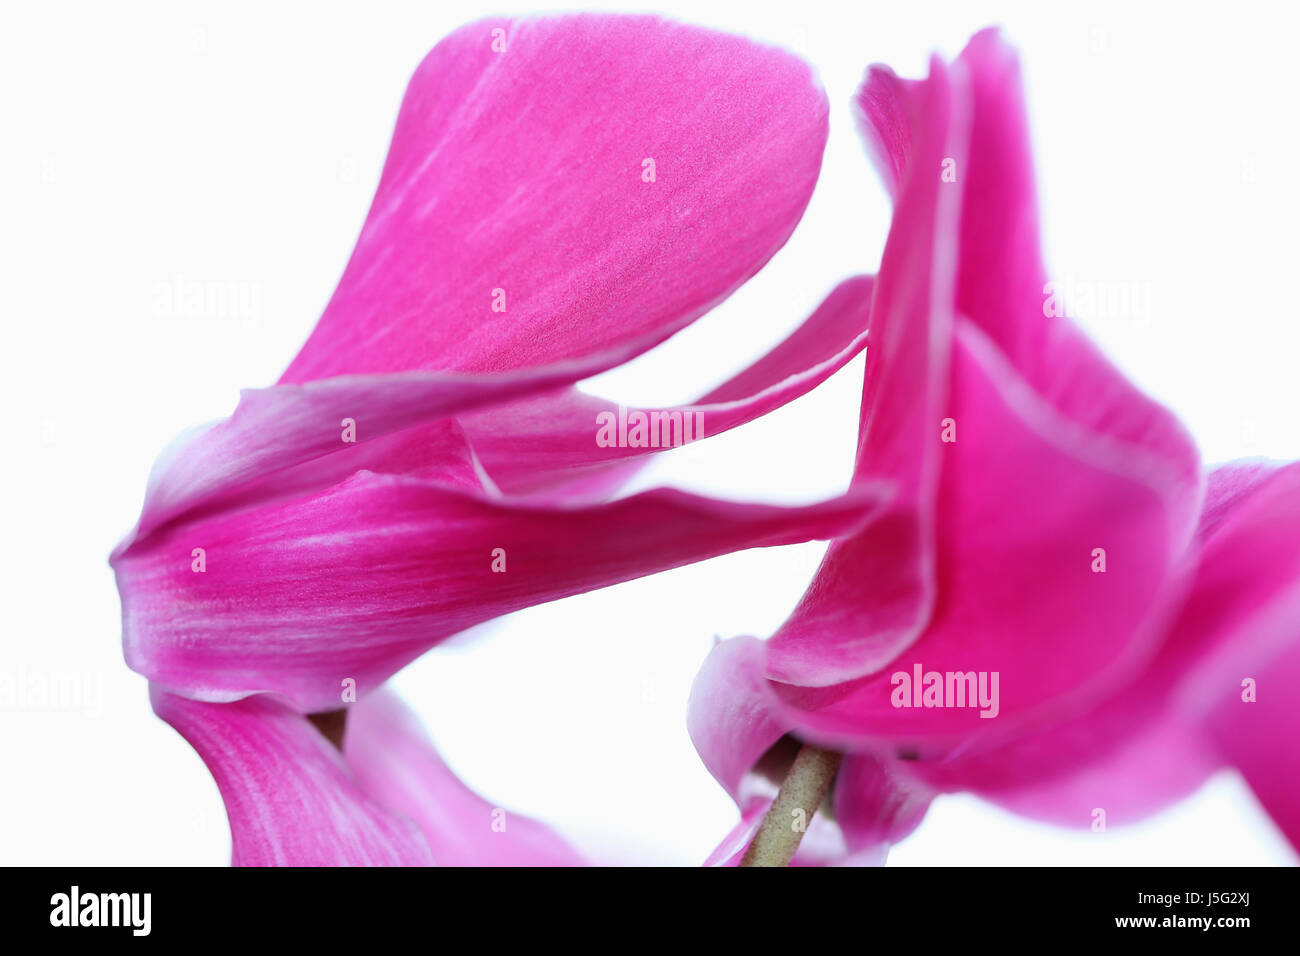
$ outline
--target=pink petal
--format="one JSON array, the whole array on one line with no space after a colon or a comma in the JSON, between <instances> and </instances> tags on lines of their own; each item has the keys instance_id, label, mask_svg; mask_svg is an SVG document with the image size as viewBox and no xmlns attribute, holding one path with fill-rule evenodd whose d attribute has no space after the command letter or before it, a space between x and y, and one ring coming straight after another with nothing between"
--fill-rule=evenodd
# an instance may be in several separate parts
<instances>
[{"instance_id":1,"label":"pink petal","mask_svg":"<svg viewBox=\"0 0 1300 956\"><path fill-rule=\"evenodd\" d=\"M245 390L234 414L169 451L155 464L140 521L132 535L118 547L119 554L157 528L195 514L252 505L299 493L323 489L364 468L391 470L394 459L412 470L416 463L393 453L392 443L427 445L421 472L450 476L473 470L470 450L448 415L482 404L513 397L539 387L568 380L551 372L544 383L535 375L497 377L411 373L400 375L347 377L304 385Z\"/></svg>"},{"instance_id":2,"label":"pink petal","mask_svg":"<svg viewBox=\"0 0 1300 956\"><path fill-rule=\"evenodd\" d=\"M1194 586L1155 663L1177 684L1179 712L1205 718L1223 700L1239 700L1241 679L1250 670L1285 653L1300 636L1300 464L1234 463L1211 472L1205 513L1200 530L1201 556Z\"/></svg>"},{"instance_id":3,"label":"pink petal","mask_svg":"<svg viewBox=\"0 0 1300 956\"><path fill-rule=\"evenodd\" d=\"M993 729L969 711L891 708L889 674L919 662L931 670L1001 670L1003 697L999 728L1118 678L1147 648L1181 580L1179 561L1193 535L1200 495L1199 456L1174 416L1136 391L1066 319L1046 315L1031 168L1016 59L992 32L978 35L949 72L936 62L924 83L904 83L883 70L872 71L858 101L870 138L899 194L894 222L877 282L858 475L897 481L902 492L893 511L856 538L834 544L801 605L771 641L769 675L790 684L840 687L786 695L793 705L818 711L805 730L860 738L893 735L925 737ZM1113 567L1106 575L1089 573L1094 548L1104 548ZM957 441L943 444L941 423L951 419ZM956 181L941 179L950 159Z\"/></svg>"},{"instance_id":4,"label":"pink petal","mask_svg":"<svg viewBox=\"0 0 1300 956\"><path fill-rule=\"evenodd\" d=\"M282 378L289 384L344 374L430 369L501 372L581 359L609 368L665 338L714 306L750 277L785 243L811 195L827 133L827 102L806 64L788 53L731 36L653 18L586 14L472 23L441 41L421 64L408 87L374 203L346 272L310 340ZM505 312L491 310L496 288L505 291ZM654 182L642 181L646 158L654 160Z\"/></svg>"},{"instance_id":5,"label":"pink petal","mask_svg":"<svg viewBox=\"0 0 1300 956\"><path fill-rule=\"evenodd\" d=\"M1032 153L1017 56L994 28L975 35L953 69L965 69L973 111L966 167L958 170L958 183L962 184L961 249L957 279L957 309L987 334L1036 394L1069 419L1115 446L1116 453L1138 457L1151 469L1165 473L1170 483L1195 484L1200 463L1192 440L1171 412L1146 397L1125 379L1069 319L1048 313L1048 274L1042 262ZM1196 522L1195 497L1187 496L1185 520L1189 534Z\"/></svg>"},{"instance_id":6,"label":"pink petal","mask_svg":"<svg viewBox=\"0 0 1300 956\"><path fill-rule=\"evenodd\" d=\"M924 108L926 93L917 89L925 82L900 79L889 67L876 65L870 68L854 102L859 132L878 172L892 199L898 201L911 160L913 111Z\"/></svg>"},{"instance_id":7,"label":"pink petal","mask_svg":"<svg viewBox=\"0 0 1300 956\"><path fill-rule=\"evenodd\" d=\"M1280 469L1239 468L1219 482L1224 508L1212 515L1216 527L1214 564L1196 593L1206 597L1186 615L1190 627L1203 622L1216 653L1204 654L1190 689L1183 692L1183 704L1201 703L1204 727L1221 755L1239 770L1293 846L1300 850L1300 797L1295 786L1300 775L1300 700L1294 690L1300 686L1300 466L1299 462ZM1255 681L1255 702L1245 702L1243 684L1247 677ZM1210 701L1216 702L1207 714L1203 708Z\"/></svg>"},{"instance_id":8,"label":"pink petal","mask_svg":"<svg viewBox=\"0 0 1300 956\"><path fill-rule=\"evenodd\" d=\"M765 643L753 637L738 637L717 643L697 674L688 701L687 727L693 743L705 766L739 806L745 805L753 791L746 779L760 759L790 728L782 718L765 677Z\"/></svg>"},{"instance_id":9,"label":"pink petal","mask_svg":"<svg viewBox=\"0 0 1300 956\"><path fill-rule=\"evenodd\" d=\"M1221 755L1243 775L1264 807L1295 849L1300 852L1300 793L1297 789L1300 772L1300 705L1295 690L1300 685L1300 620L1300 602L1293 597L1289 611L1290 645L1273 658L1260 662L1247 673L1225 674L1225 684L1238 677L1251 677L1257 681L1257 701L1248 704L1240 696L1240 682L1207 719L1206 726Z\"/></svg>"},{"instance_id":10,"label":"pink petal","mask_svg":"<svg viewBox=\"0 0 1300 956\"><path fill-rule=\"evenodd\" d=\"M357 783L339 755L307 718L268 698L254 697L228 704L214 704L185 699L152 686L151 698L155 711L193 745L213 775L226 806L232 833L232 864L238 866L296 866L428 865L432 862L428 846L416 826L374 802Z\"/></svg>"},{"instance_id":11,"label":"pink petal","mask_svg":"<svg viewBox=\"0 0 1300 956\"><path fill-rule=\"evenodd\" d=\"M721 433L759 417L804 394L839 370L865 346L873 285L871 277L861 276L842 281L800 327L760 360L692 404L669 409L622 409L622 420L641 412L660 424L648 437L652 447L636 447L629 443L603 448L593 440L604 413L619 421L620 406L572 389L522 400L459 417L483 467L501 490L525 494L563 483L588 496L611 489L629 474L634 459L652 453L684 435L683 423L698 422L704 432L692 431L693 440Z\"/></svg>"},{"instance_id":12,"label":"pink petal","mask_svg":"<svg viewBox=\"0 0 1300 956\"><path fill-rule=\"evenodd\" d=\"M1182 523L1188 486L1169 487L1139 460L1106 452L1034 394L975 326L962 322L954 355L952 413L962 428L957 441L946 446L938 507L938 596L933 617L918 641L878 673L830 688L777 687L781 699L800 712L797 725L807 732L846 741L928 740L1005 733L1041 712L1066 706L1070 697L1090 696L1133 670L1159 639L1181 576L1186 543ZM982 718L977 707L894 707L894 673L912 674L918 664L926 671L999 674L999 704L995 719ZM863 580L851 598L870 601L871 581ZM1098 547L1106 550L1106 573L1092 571Z\"/></svg>"},{"instance_id":13,"label":"pink petal","mask_svg":"<svg viewBox=\"0 0 1300 956\"><path fill-rule=\"evenodd\" d=\"M928 786L908 776L897 762L877 757L869 753L845 755L837 775L834 794L834 811L848 847L856 854L880 854L882 865L889 846L899 842L919 826L928 809L934 794Z\"/></svg>"},{"instance_id":14,"label":"pink petal","mask_svg":"<svg viewBox=\"0 0 1300 956\"><path fill-rule=\"evenodd\" d=\"M822 504L793 509L728 503L662 489L597 506L525 505L466 493L435 482L363 472L320 494L201 519L160 532L116 558L126 657L130 666L173 691L206 700L228 700L259 692L278 693L306 713L337 708L345 678L364 691L375 688L396 670L447 636L511 611L738 550L827 537L861 526L882 499L880 489L866 488ZM206 571L196 574L191 556L194 548L205 548ZM502 549L506 572L492 571L496 548Z\"/></svg>"},{"instance_id":15,"label":"pink petal","mask_svg":"<svg viewBox=\"0 0 1300 956\"><path fill-rule=\"evenodd\" d=\"M909 136L912 163L905 175L875 291L867 356L855 481L889 481L899 489L894 506L867 535L831 546L815 581L796 611L770 642L770 676L793 683L823 685L857 677L886 662L913 641L930 612L934 597L934 501L939 465L938 427L947 407L949 354L952 331L952 249L946 238L957 231L959 193L942 187L937 171L944 156L963 155L964 143L948 129L950 122L960 129L964 121L944 65L935 59L927 82L893 87L909 99L888 111L890 127L883 135L893 138L898 115L916 113L927 118Z\"/></svg>"},{"instance_id":16,"label":"pink petal","mask_svg":"<svg viewBox=\"0 0 1300 956\"><path fill-rule=\"evenodd\" d=\"M345 746L347 762L364 788L381 804L414 820L423 833L437 866L583 866L588 862L560 836L543 824L493 805L465 786L442 760L417 719L394 694L382 691L368 696L349 709Z\"/></svg>"},{"instance_id":17,"label":"pink petal","mask_svg":"<svg viewBox=\"0 0 1300 956\"><path fill-rule=\"evenodd\" d=\"M572 368L535 373L468 376L431 373L349 377L306 384L245 391L233 417L197 434L162 458L155 467L141 520L123 549L161 525L197 511L245 506L331 486L362 469L428 477L475 489L491 483L509 492L539 491L562 481L585 480L588 495L627 474L618 463L658 449L630 447L601 448L596 442L599 414L619 407L571 388L535 394L540 389L570 380ZM680 416L664 439L683 436L681 416L692 415L704 428L693 440L744 424L807 392L842 367L865 346L872 282L865 275L842 282L808 320L764 358L693 405L650 412ZM343 442L345 418L354 422L353 442Z\"/></svg>"},{"instance_id":18,"label":"pink petal","mask_svg":"<svg viewBox=\"0 0 1300 956\"><path fill-rule=\"evenodd\" d=\"M1129 706L1118 700L1084 717L1058 726L952 766L922 767L917 771L942 790L967 789L1017 814L1074 829L1090 830L1099 819L1108 827L1137 823L1194 792L1222 763L1197 729L1177 716L1139 705ZM1145 691L1137 684L1128 693L1139 696ZM1037 768L1032 763L1040 755L1047 761ZM1121 715L1132 722L1120 723Z\"/></svg>"},{"instance_id":19,"label":"pink petal","mask_svg":"<svg viewBox=\"0 0 1300 956\"><path fill-rule=\"evenodd\" d=\"M1200 531L1201 559L1191 591L1156 656L1134 678L1097 705L1076 712L1035 733L1018 736L1002 746L980 748L913 765L916 772L941 789L972 789L1020 813L1078 827L1091 826L1093 809L1105 809L1108 824L1133 822L1191 792L1223 761L1209 741L1217 738L1222 753L1248 767L1257 755L1269 755L1257 765L1276 768L1283 778L1298 749L1281 729L1292 717L1286 670L1289 651L1300 634L1300 466L1231 465L1212 471ZM1256 705L1241 702L1241 680L1248 676L1271 688ZM1280 789L1266 771L1260 786L1282 821L1287 821L1287 803L1273 796Z\"/></svg>"}]
</instances>

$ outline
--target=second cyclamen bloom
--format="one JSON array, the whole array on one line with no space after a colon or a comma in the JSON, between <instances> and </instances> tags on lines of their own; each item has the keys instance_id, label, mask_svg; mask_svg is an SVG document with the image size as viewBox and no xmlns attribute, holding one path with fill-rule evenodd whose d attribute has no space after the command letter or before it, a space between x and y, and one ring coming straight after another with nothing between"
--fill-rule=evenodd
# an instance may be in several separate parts
<instances>
[{"instance_id":1,"label":"second cyclamen bloom","mask_svg":"<svg viewBox=\"0 0 1300 956\"><path fill-rule=\"evenodd\" d=\"M844 756L831 797L846 851L867 862L915 827L935 791L970 789L1018 810L1074 826L1129 822L1192 790L1216 765L1235 762L1293 840L1300 816L1281 782L1295 767L1294 745L1260 759L1268 721L1297 722L1297 711L1275 687L1267 710L1240 696L1244 677L1283 671L1296 648L1300 573L1300 474L1295 466L1232 466L1204 473L1194 443L1173 416L1130 385L1068 319L1046 305L1029 142L1016 56L995 32L984 32L951 65L935 58L926 80L904 81L885 68L872 68L857 98L865 136L896 206L875 292L854 483L889 481L902 493L863 530L834 541L800 605L768 642L743 637L719 644L697 679L689 714L692 736L712 773L737 801L745 820L716 859L736 862L771 799L764 775L780 778L798 741Z\"/></svg>"}]
</instances>

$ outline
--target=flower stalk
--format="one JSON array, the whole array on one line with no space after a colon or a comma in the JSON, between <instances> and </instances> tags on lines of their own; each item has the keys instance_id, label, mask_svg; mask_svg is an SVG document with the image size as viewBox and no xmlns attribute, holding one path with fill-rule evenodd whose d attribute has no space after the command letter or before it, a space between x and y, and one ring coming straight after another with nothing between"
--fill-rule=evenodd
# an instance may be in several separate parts
<instances>
[{"instance_id":1,"label":"flower stalk","mask_svg":"<svg viewBox=\"0 0 1300 956\"><path fill-rule=\"evenodd\" d=\"M778 794L765 816L739 865L743 867L788 867L796 852L811 820L829 791L841 761L840 753L805 744L801 747L780 787Z\"/></svg>"}]
</instances>

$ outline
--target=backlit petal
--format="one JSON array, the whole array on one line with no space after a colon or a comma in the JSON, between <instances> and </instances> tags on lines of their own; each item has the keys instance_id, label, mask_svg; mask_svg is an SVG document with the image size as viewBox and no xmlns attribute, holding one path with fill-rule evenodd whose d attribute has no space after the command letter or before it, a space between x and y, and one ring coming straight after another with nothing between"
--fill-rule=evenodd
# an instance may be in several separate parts
<instances>
[{"instance_id":1,"label":"backlit petal","mask_svg":"<svg viewBox=\"0 0 1300 956\"><path fill-rule=\"evenodd\" d=\"M811 195L827 134L827 103L808 66L791 54L737 37L650 17L585 14L473 22L442 40L417 69L406 92L377 194L346 272L311 338L281 380L290 384L344 374L421 369L503 372L584 358L609 368L667 337L718 303L754 274L788 238Z\"/></svg>"},{"instance_id":2,"label":"backlit petal","mask_svg":"<svg viewBox=\"0 0 1300 956\"><path fill-rule=\"evenodd\" d=\"M411 821L382 807L366 794L338 753L307 718L262 695L227 704L206 703L173 695L153 686L150 696L156 713L190 742L212 773L225 803L232 834L232 865L240 866L431 865L432 858L424 837Z\"/></svg>"},{"instance_id":3,"label":"backlit petal","mask_svg":"<svg viewBox=\"0 0 1300 956\"><path fill-rule=\"evenodd\" d=\"M362 693L375 688L406 663L453 633L511 611L739 550L828 537L859 527L884 498L881 489L864 488L822 504L784 508L725 502L663 489L600 505L522 504L406 477L362 472L323 493L205 518L157 533L114 561L123 603L124 646L128 664L170 690L206 700L228 700L259 692L277 693L307 713L337 708L343 680L352 679ZM190 555L203 548L203 571Z\"/></svg>"}]
</instances>

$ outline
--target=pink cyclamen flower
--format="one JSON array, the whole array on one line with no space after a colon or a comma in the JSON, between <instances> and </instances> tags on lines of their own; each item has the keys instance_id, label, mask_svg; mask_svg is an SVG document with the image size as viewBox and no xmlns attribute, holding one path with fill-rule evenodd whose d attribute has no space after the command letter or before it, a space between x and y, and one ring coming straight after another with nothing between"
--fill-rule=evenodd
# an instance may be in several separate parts
<instances>
[{"instance_id":1,"label":"pink cyclamen flower","mask_svg":"<svg viewBox=\"0 0 1300 956\"><path fill-rule=\"evenodd\" d=\"M1016 57L995 31L978 34L953 64L934 59L926 80L904 81L885 68L872 68L857 97L863 132L896 206L876 286L854 482L895 482L902 493L870 526L833 543L799 606L769 641L738 638L718 645L696 680L690 708L691 734L708 768L736 799L748 824L731 842L742 850L770 798L753 769L775 743L787 736L844 753L832 800L848 851L868 860L915 827L935 791L970 790L1025 813L1080 827L1128 822L1188 792L1224 761L1239 768L1294 843L1300 835L1300 804L1295 796L1300 708L1279 678L1300 665L1300 466L1231 465L1203 474L1195 445L1172 415L1130 385L1054 305L1040 250L1030 149Z\"/></svg>"},{"instance_id":2,"label":"pink cyclamen flower","mask_svg":"<svg viewBox=\"0 0 1300 956\"><path fill-rule=\"evenodd\" d=\"M842 283L801 327L763 359L688 407L629 411L577 392L574 383L644 352L706 312L754 274L786 241L812 194L827 133L827 100L805 64L791 55L738 38L650 18L583 15L473 23L441 41L418 68L406 93L376 196L346 271L311 337L275 387L245 391L234 414L169 451L153 470L139 524L111 557L122 599L125 658L152 684L155 709L190 740L212 767L231 813L236 862L417 862L474 857L450 835L418 834L418 807L389 798L381 749L363 744L399 718L364 699L405 664L451 634L511 611L737 550L828 537L858 527L884 495L876 486L803 509L736 504L663 489L618 499L608 497L639 456L682 441L680 431L702 421L709 436L750 420L814 387L863 349L872 282L862 276ZM358 698L343 758L331 752L305 714L335 710ZM617 442L600 442L598 430L617 416ZM429 780L446 773L434 756Z\"/></svg>"}]
</instances>

